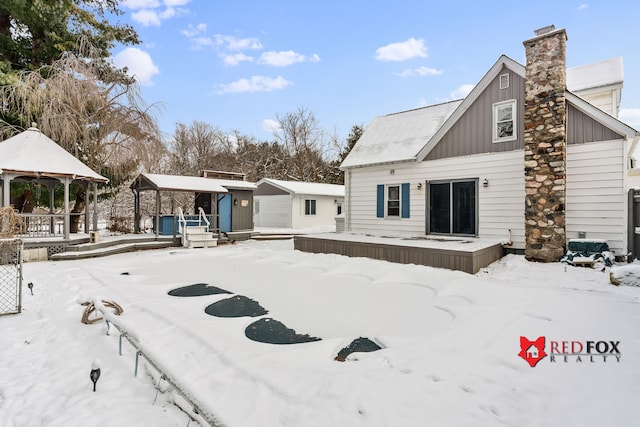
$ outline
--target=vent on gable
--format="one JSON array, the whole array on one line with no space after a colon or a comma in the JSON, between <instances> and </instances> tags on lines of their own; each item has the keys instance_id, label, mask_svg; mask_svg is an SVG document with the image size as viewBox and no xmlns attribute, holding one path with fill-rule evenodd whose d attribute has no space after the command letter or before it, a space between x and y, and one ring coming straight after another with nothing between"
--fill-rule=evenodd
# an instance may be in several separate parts
<instances>
[{"instance_id":1,"label":"vent on gable","mask_svg":"<svg viewBox=\"0 0 640 427\"><path fill-rule=\"evenodd\" d=\"M509 87L509 74L501 74L499 78L500 89L505 89Z\"/></svg>"}]
</instances>

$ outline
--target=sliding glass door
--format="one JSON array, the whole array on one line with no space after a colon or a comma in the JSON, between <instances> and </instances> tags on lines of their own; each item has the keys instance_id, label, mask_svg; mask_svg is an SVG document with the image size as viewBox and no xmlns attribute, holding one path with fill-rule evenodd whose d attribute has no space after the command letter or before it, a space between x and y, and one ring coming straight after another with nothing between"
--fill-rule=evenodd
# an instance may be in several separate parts
<instances>
[{"instance_id":1,"label":"sliding glass door","mask_svg":"<svg viewBox=\"0 0 640 427\"><path fill-rule=\"evenodd\" d=\"M428 200L429 207L427 225L427 233L442 234L467 235L473 236L477 235L477 180L458 180L454 181L442 181L429 183Z\"/></svg>"}]
</instances>

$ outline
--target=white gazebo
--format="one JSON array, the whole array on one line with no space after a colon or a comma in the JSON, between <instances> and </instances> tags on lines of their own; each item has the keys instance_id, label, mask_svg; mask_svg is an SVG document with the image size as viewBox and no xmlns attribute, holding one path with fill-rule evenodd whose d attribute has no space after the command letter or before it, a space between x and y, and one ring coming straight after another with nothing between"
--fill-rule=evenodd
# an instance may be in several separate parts
<instances>
[{"instance_id":1,"label":"white gazebo","mask_svg":"<svg viewBox=\"0 0 640 427\"><path fill-rule=\"evenodd\" d=\"M63 217L63 228L62 232L65 240L69 240L70 226L70 202L69 186L73 183L83 187L87 195L88 185L92 184L93 200L93 220L92 229L97 230L97 183L108 183L108 179L95 172L48 137L35 127L31 127L25 131L4 141L0 142L0 180L2 184L0 188L0 207L11 206L10 187L12 181L30 182L48 187L49 193L49 213L44 215L28 214L29 218L46 220L38 224L47 224L39 230L37 235L48 235L52 236L60 234L55 228L54 218ZM59 185L64 185L64 209L61 215L54 212L54 190ZM85 218L84 224L85 231L89 231L89 203L87 203L84 214Z\"/></svg>"}]
</instances>

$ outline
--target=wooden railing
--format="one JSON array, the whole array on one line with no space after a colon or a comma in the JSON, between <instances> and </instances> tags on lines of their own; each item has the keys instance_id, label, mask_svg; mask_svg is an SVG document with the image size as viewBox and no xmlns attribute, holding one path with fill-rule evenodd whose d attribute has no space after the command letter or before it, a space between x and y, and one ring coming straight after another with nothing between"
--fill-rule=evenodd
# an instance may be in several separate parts
<instances>
[{"instance_id":1,"label":"wooden railing","mask_svg":"<svg viewBox=\"0 0 640 427\"><path fill-rule=\"evenodd\" d=\"M20 237L55 237L64 236L64 224L65 214L45 214L21 213L20 216L22 219L22 227L21 232L17 234ZM80 218L79 225L79 231L84 233L84 223L83 218ZM72 223L72 216L79 216L84 217L84 213L79 213L75 214L69 214L69 223Z\"/></svg>"}]
</instances>

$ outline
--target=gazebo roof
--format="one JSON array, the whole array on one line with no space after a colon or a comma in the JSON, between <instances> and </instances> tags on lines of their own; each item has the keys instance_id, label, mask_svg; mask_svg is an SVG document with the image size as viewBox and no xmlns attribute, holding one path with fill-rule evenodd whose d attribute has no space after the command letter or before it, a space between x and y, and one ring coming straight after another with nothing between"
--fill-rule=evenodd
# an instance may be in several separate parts
<instances>
[{"instance_id":1,"label":"gazebo roof","mask_svg":"<svg viewBox=\"0 0 640 427\"><path fill-rule=\"evenodd\" d=\"M0 174L8 173L17 175L35 177L71 178L77 180L100 182L108 182L108 179L98 174L44 134L38 128L32 127L25 131L4 141L0 142Z\"/></svg>"}]
</instances>

